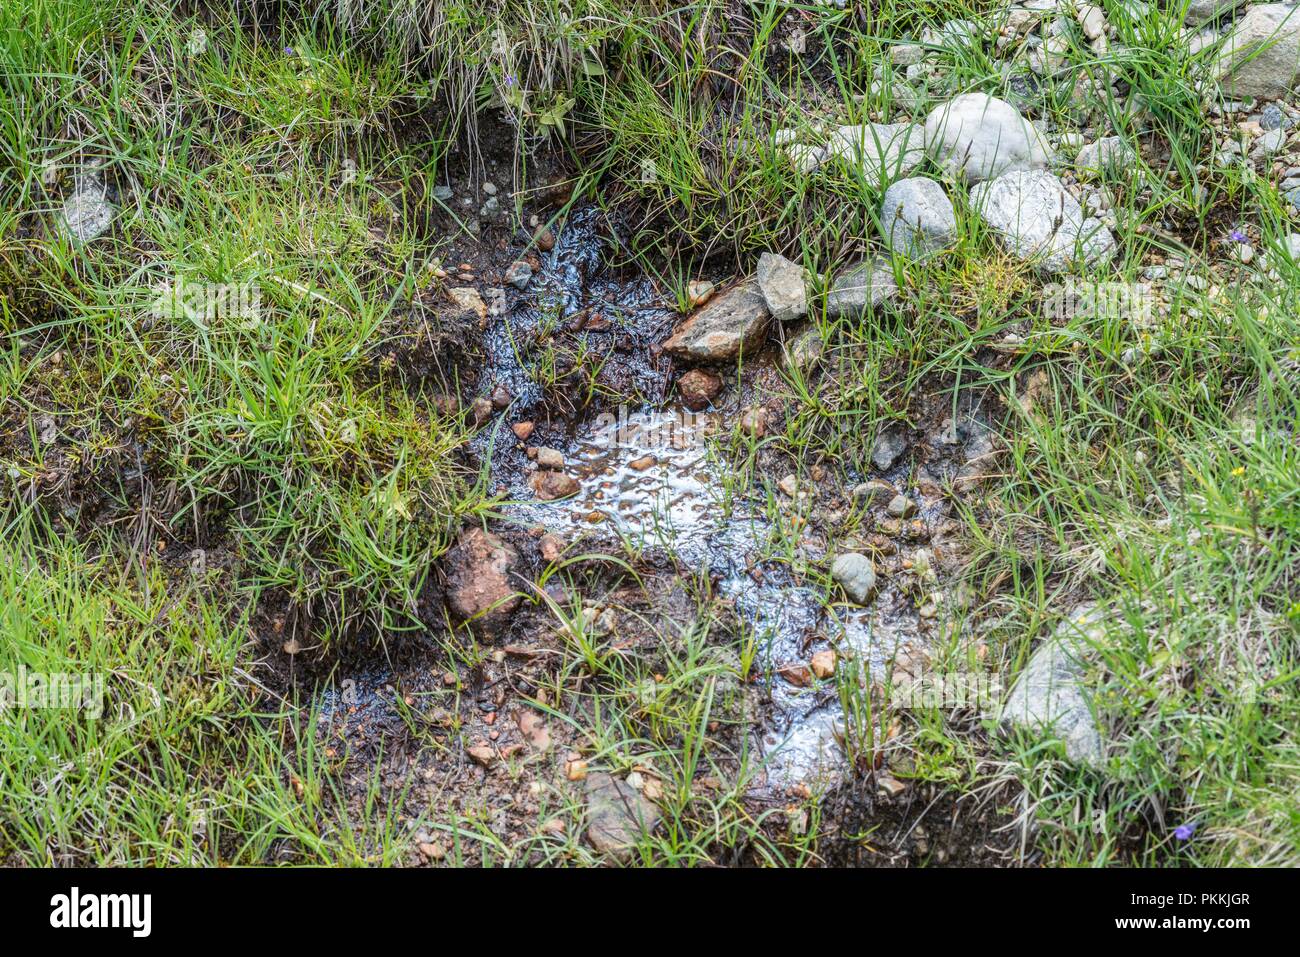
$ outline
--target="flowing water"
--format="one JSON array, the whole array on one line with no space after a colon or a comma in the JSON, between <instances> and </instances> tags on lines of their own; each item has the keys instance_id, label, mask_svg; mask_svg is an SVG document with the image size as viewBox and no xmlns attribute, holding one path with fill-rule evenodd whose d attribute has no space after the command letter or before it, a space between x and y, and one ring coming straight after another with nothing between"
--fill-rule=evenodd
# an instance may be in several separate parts
<instances>
[{"instance_id":1,"label":"flowing water","mask_svg":"<svg viewBox=\"0 0 1300 957\"><path fill-rule=\"evenodd\" d=\"M511 520L530 527L541 526L567 540L579 534L665 548L689 568L709 571L752 628L768 678L771 708L757 737L771 785L787 785L837 771L844 760L836 735L842 716L834 681L803 688L774 674L779 667L808 661L810 639L824 638L842 650L848 647L878 675L902 644L921 642L917 616L909 601L887 582L870 608L825 604L822 589L799 584L784 565L763 561L775 532L756 502L728 499L725 462L715 456L709 436L723 425L715 413L693 413L663 400L669 369L652 347L667 336L675 318L645 277L623 277L603 264L611 241L601 235L597 210L587 209L573 215L523 297L495 319L486 336L487 367L482 378L484 394L504 383L515 400L510 411L477 439L479 454L491 458L494 478L514 503L506 511ZM575 496L556 502L538 501L528 487L526 461L507 425L540 411L545 394L521 344L550 324L554 327L597 310L609 319L609 330L579 335L620 337L603 367L625 392L630 381L647 401L633 407L593 404L576 425L542 428L530 441L560 449L580 488Z\"/></svg>"}]
</instances>

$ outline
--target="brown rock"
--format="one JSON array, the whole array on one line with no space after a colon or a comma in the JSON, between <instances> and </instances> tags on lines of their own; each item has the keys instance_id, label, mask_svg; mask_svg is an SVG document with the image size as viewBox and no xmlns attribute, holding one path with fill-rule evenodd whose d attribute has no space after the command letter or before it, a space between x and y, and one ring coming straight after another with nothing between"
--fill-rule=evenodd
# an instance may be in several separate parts
<instances>
[{"instance_id":1,"label":"brown rock","mask_svg":"<svg viewBox=\"0 0 1300 957\"><path fill-rule=\"evenodd\" d=\"M767 425L767 412L762 406L756 406L745 410L740 417L739 424L741 431L755 438L761 438L765 433Z\"/></svg>"},{"instance_id":2,"label":"brown rock","mask_svg":"<svg viewBox=\"0 0 1300 957\"><path fill-rule=\"evenodd\" d=\"M806 687L812 683L812 675L808 668L801 665L786 665L777 669L778 675L788 683L798 687Z\"/></svg>"},{"instance_id":3,"label":"brown rock","mask_svg":"<svg viewBox=\"0 0 1300 957\"><path fill-rule=\"evenodd\" d=\"M547 252L553 249L556 243L556 238L553 231L547 225L540 225L534 233L533 240L537 248Z\"/></svg>"},{"instance_id":4,"label":"brown rock","mask_svg":"<svg viewBox=\"0 0 1300 957\"><path fill-rule=\"evenodd\" d=\"M515 423L512 427L512 431L520 441L525 441L530 437L533 432L535 427L533 422L529 421Z\"/></svg>"},{"instance_id":5,"label":"brown rock","mask_svg":"<svg viewBox=\"0 0 1300 957\"><path fill-rule=\"evenodd\" d=\"M907 790L906 784L887 774L881 774L876 777L878 788L882 795L892 798L896 798Z\"/></svg>"},{"instance_id":6,"label":"brown rock","mask_svg":"<svg viewBox=\"0 0 1300 957\"><path fill-rule=\"evenodd\" d=\"M529 485L540 500L552 500L569 497L577 493L580 488L578 481L564 472L556 471L538 471L529 478Z\"/></svg>"},{"instance_id":7,"label":"brown rock","mask_svg":"<svg viewBox=\"0 0 1300 957\"><path fill-rule=\"evenodd\" d=\"M818 679L825 680L831 678L835 673L837 662L836 653L832 650L823 650L814 654L810 663L811 671Z\"/></svg>"},{"instance_id":8,"label":"brown rock","mask_svg":"<svg viewBox=\"0 0 1300 957\"><path fill-rule=\"evenodd\" d=\"M447 598L450 609L456 617L490 633L506 623L520 604L521 598L511 581L511 575L519 560L517 550L489 532L475 526L466 531L444 558L444 566L447 570Z\"/></svg>"},{"instance_id":9,"label":"brown rock","mask_svg":"<svg viewBox=\"0 0 1300 957\"><path fill-rule=\"evenodd\" d=\"M723 379L714 373L699 369L693 369L688 371L678 379L677 385L683 404L692 411L699 411L705 409L723 389Z\"/></svg>"},{"instance_id":10,"label":"brown rock","mask_svg":"<svg viewBox=\"0 0 1300 957\"><path fill-rule=\"evenodd\" d=\"M487 320L488 308L477 290L467 287L455 287L447 290L448 296L460 309L473 312L482 321Z\"/></svg>"},{"instance_id":11,"label":"brown rock","mask_svg":"<svg viewBox=\"0 0 1300 957\"><path fill-rule=\"evenodd\" d=\"M547 534L541 538L539 545L540 551L543 559L548 562L555 562L563 554L564 548L564 543L555 536Z\"/></svg>"},{"instance_id":12,"label":"brown rock","mask_svg":"<svg viewBox=\"0 0 1300 957\"><path fill-rule=\"evenodd\" d=\"M688 284L687 291L690 304L694 308L702 305L712 297L716 288L713 282L706 280L696 280Z\"/></svg>"},{"instance_id":13,"label":"brown rock","mask_svg":"<svg viewBox=\"0 0 1300 957\"><path fill-rule=\"evenodd\" d=\"M701 362L721 363L735 360L741 353L752 354L763 342L770 326L771 316L755 281L750 280L742 283L713 299L697 311L663 345L664 350L680 358Z\"/></svg>"},{"instance_id":14,"label":"brown rock","mask_svg":"<svg viewBox=\"0 0 1300 957\"><path fill-rule=\"evenodd\" d=\"M564 467L565 461L563 453L555 449L547 447L540 447L537 449L536 460L539 468L558 470Z\"/></svg>"},{"instance_id":15,"label":"brown rock","mask_svg":"<svg viewBox=\"0 0 1300 957\"><path fill-rule=\"evenodd\" d=\"M504 385L497 385L491 393L491 402L494 409L499 410L503 410L508 407L513 400L513 397L509 389Z\"/></svg>"},{"instance_id":16,"label":"brown rock","mask_svg":"<svg viewBox=\"0 0 1300 957\"><path fill-rule=\"evenodd\" d=\"M551 740L549 732L541 715L533 711L525 710L520 713L517 720L517 724L520 732L533 749L540 751L548 750L551 746Z\"/></svg>"},{"instance_id":17,"label":"brown rock","mask_svg":"<svg viewBox=\"0 0 1300 957\"><path fill-rule=\"evenodd\" d=\"M480 427L485 424L491 419L493 412L493 406L491 400L485 397L480 397L473 400L471 408L471 421L476 427Z\"/></svg>"}]
</instances>

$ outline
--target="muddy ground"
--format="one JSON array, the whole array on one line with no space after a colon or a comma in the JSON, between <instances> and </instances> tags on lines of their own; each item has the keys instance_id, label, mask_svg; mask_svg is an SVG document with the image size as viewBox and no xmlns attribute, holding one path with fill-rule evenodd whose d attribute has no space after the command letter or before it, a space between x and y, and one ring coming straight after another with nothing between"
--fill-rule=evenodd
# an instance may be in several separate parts
<instances>
[{"instance_id":1,"label":"muddy ground","mask_svg":"<svg viewBox=\"0 0 1300 957\"><path fill-rule=\"evenodd\" d=\"M726 387L706 409L685 409L675 383L690 367L676 365L659 347L681 319L668 291L629 263L617 218L592 205L569 205L570 178L554 163L523 201L524 228L511 227L510 170L489 163L480 177L465 163L448 177L449 207L431 215L430 234L455 236L442 260L445 280L396 322L375 360L417 389L478 418L481 429L464 455L500 497L490 530L519 554L513 577L529 599L497 626L461 626L443 605L454 566L437 568L426 594L427 633L321 651L269 604L263 615L263 675L274 696L322 706L315 737L351 784L342 799L354 814L373 813L374 786L415 832L410 864L474 861L476 851L413 822L454 814L475 820L528 861L541 834L581 841L584 834L561 835L582 816L558 813L584 801L583 766L592 746L580 732L588 703L558 670L565 651L552 609L595 607L618 617L616 651L653 664L665 639L708 614L724 656L726 635L751 634L761 646L750 684L732 689L719 737L765 755L747 798L776 841L807 826L807 799L817 794L822 807L817 860L852 867L1014 863L1022 836L994 795L964 800L931 785L907 785L901 740L849 764L840 745L842 715L833 683L810 681L807 662L820 650L860 658L880 674L897 666L920 673L939 618L929 596L961 559L961 530L950 495L989 453L989 410L980 396L965 393L955 418L950 397L938 387L918 398L917 428L897 432L898 460L871 474L848 473L840 462L817 462L809 472L817 486L780 499L779 508L798 511L800 566L770 554L770 520L750 491L726 502L723 477L731 466L716 450L761 409L767 435L781 432L785 344L774 340L740 372L719 369ZM884 584L871 608L824 602L817 573L845 515L866 507L873 516L851 544L875 554ZM538 447L560 450L579 491L563 501L540 501L533 487ZM907 494L918 508L904 517L888 515L880 498L865 506L847 491L870 480ZM772 488L799 465L777 447L758 442L755 473ZM508 283L507 271L522 259L537 273L522 291ZM699 277L723 287L733 278L721 263ZM465 289L476 291L486 311L465 307ZM569 556L601 554L556 573ZM756 861L741 848L728 864Z\"/></svg>"}]
</instances>

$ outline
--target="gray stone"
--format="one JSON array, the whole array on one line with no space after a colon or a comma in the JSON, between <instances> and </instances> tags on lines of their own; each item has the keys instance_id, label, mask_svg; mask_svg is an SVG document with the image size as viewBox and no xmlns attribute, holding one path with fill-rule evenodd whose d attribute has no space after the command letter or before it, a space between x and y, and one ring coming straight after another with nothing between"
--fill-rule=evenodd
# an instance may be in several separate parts
<instances>
[{"instance_id":1,"label":"gray stone","mask_svg":"<svg viewBox=\"0 0 1300 957\"><path fill-rule=\"evenodd\" d=\"M917 258L948 247L955 243L957 238L955 213L952 205L940 184L930 178L915 177L898 180L886 190L881 207L881 224L887 244L894 252Z\"/></svg>"},{"instance_id":2,"label":"gray stone","mask_svg":"<svg viewBox=\"0 0 1300 957\"><path fill-rule=\"evenodd\" d=\"M1133 149L1119 136L1108 136L1086 145L1078 152L1075 163L1076 168L1080 173L1095 174L1131 167L1137 158Z\"/></svg>"},{"instance_id":3,"label":"gray stone","mask_svg":"<svg viewBox=\"0 0 1300 957\"><path fill-rule=\"evenodd\" d=\"M1093 765L1101 764L1104 757L1102 734L1095 716L1092 699L1082 680L1086 671L1085 661L1089 642L1096 642L1105 636L1095 611L1088 609L1075 612L1056 633L1037 648L1005 700L1001 714L1002 723L1047 733L1063 742L1068 757L1075 762Z\"/></svg>"},{"instance_id":4,"label":"gray stone","mask_svg":"<svg viewBox=\"0 0 1300 957\"><path fill-rule=\"evenodd\" d=\"M820 363L824 352L825 344L820 332L814 324L784 344L783 350L787 368L806 374L816 368Z\"/></svg>"},{"instance_id":5,"label":"gray stone","mask_svg":"<svg viewBox=\"0 0 1300 957\"><path fill-rule=\"evenodd\" d=\"M895 494L886 507L887 512L891 517L898 518L907 518L914 514L916 506L914 502L906 496L902 494Z\"/></svg>"},{"instance_id":6,"label":"gray stone","mask_svg":"<svg viewBox=\"0 0 1300 957\"><path fill-rule=\"evenodd\" d=\"M101 176L97 173L90 173L78 178L71 193L66 200L60 212L61 225L65 233L74 241L80 244L88 243L104 233L111 223L114 213L114 208L107 198L107 189Z\"/></svg>"},{"instance_id":7,"label":"gray stone","mask_svg":"<svg viewBox=\"0 0 1300 957\"><path fill-rule=\"evenodd\" d=\"M831 137L827 145L829 155L839 157L853 164L870 183L881 186L905 176L924 159L924 132L918 125L906 123L889 124L873 123L864 125L840 127Z\"/></svg>"},{"instance_id":8,"label":"gray stone","mask_svg":"<svg viewBox=\"0 0 1300 957\"><path fill-rule=\"evenodd\" d=\"M650 834L659 821L660 813L658 807L625 781L617 779L605 773L595 773L588 776L585 783L588 818L587 840L599 853L621 862L629 861L637 843Z\"/></svg>"},{"instance_id":9,"label":"gray stone","mask_svg":"<svg viewBox=\"0 0 1300 957\"><path fill-rule=\"evenodd\" d=\"M1290 91L1300 73L1300 14L1294 5L1288 3L1254 4L1237 20L1224 45L1219 64L1219 68L1224 90L1230 96L1251 96L1266 100L1282 98Z\"/></svg>"},{"instance_id":10,"label":"gray stone","mask_svg":"<svg viewBox=\"0 0 1300 957\"><path fill-rule=\"evenodd\" d=\"M1044 168L1050 160L1050 149L1037 129L1023 118L1017 110L1004 101L978 92L959 96L930 112L924 127L925 145L931 156L952 175L962 177L970 185L1010 172Z\"/></svg>"},{"instance_id":11,"label":"gray stone","mask_svg":"<svg viewBox=\"0 0 1300 957\"><path fill-rule=\"evenodd\" d=\"M890 47L889 55L894 64L904 67L915 65L924 60L928 52L922 44L896 44Z\"/></svg>"},{"instance_id":12,"label":"gray stone","mask_svg":"<svg viewBox=\"0 0 1300 957\"><path fill-rule=\"evenodd\" d=\"M794 143L786 146L785 151L791 163L797 171L805 175L809 175L816 171L828 157L828 151L823 147Z\"/></svg>"},{"instance_id":13,"label":"gray stone","mask_svg":"<svg viewBox=\"0 0 1300 957\"><path fill-rule=\"evenodd\" d=\"M1270 256L1270 264L1275 268L1286 263L1300 264L1300 233L1290 233L1285 238L1276 252Z\"/></svg>"},{"instance_id":14,"label":"gray stone","mask_svg":"<svg viewBox=\"0 0 1300 957\"><path fill-rule=\"evenodd\" d=\"M991 182L980 183L971 192L971 201L980 217L992 228L1008 251L1020 259L1033 262L1042 272L1055 273L1080 264L1096 264L1110 259L1116 251L1115 239L1107 227L1095 218L1085 218L1081 207L1056 176L1043 170L1007 173Z\"/></svg>"},{"instance_id":15,"label":"gray stone","mask_svg":"<svg viewBox=\"0 0 1300 957\"><path fill-rule=\"evenodd\" d=\"M963 19L954 19L946 22L937 28L933 27L926 28L922 36L922 43L929 46L935 46L955 52L977 44L981 31L980 27L971 21Z\"/></svg>"},{"instance_id":16,"label":"gray stone","mask_svg":"<svg viewBox=\"0 0 1300 957\"><path fill-rule=\"evenodd\" d=\"M756 281L750 279L714 297L685 322L663 346L666 351L680 358L704 362L722 362L734 360L743 352L750 355L759 347L766 336L772 318Z\"/></svg>"},{"instance_id":17,"label":"gray stone","mask_svg":"<svg viewBox=\"0 0 1300 957\"><path fill-rule=\"evenodd\" d=\"M771 316L780 322L787 322L804 316L807 312L807 295L803 268L778 254L766 252L760 256L757 268L757 281Z\"/></svg>"},{"instance_id":18,"label":"gray stone","mask_svg":"<svg viewBox=\"0 0 1300 957\"><path fill-rule=\"evenodd\" d=\"M1287 132L1281 128L1263 132L1254 142L1250 152L1251 157L1258 160L1267 158L1278 151L1286 144Z\"/></svg>"},{"instance_id":19,"label":"gray stone","mask_svg":"<svg viewBox=\"0 0 1300 957\"><path fill-rule=\"evenodd\" d=\"M1091 40L1097 40L1105 35L1107 27L1105 15L1101 8L1094 4L1081 4L1076 9L1076 17L1085 35Z\"/></svg>"},{"instance_id":20,"label":"gray stone","mask_svg":"<svg viewBox=\"0 0 1300 957\"><path fill-rule=\"evenodd\" d=\"M890 263L886 260L878 259L865 261L841 273L833 282L825 298L825 310L827 318L860 317L897 295L898 289Z\"/></svg>"},{"instance_id":21,"label":"gray stone","mask_svg":"<svg viewBox=\"0 0 1300 957\"><path fill-rule=\"evenodd\" d=\"M505 281L516 288L522 290L527 287L533 275L532 265L523 260L517 260L508 267L505 274Z\"/></svg>"},{"instance_id":22,"label":"gray stone","mask_svg":"<svg viewBox=\"0 0 1300 957\"><path fill-rule=\"evenodd\" d=\"M859 553L850 552L838 555L832 564L831 573L833 580L839 584L851 600L861 605L869 603L876 584L876 577L873 565L869 558Z\"/></svg>"},{"instance_id":23,"label":"gray stone","mask_svg":"<svg viewBox=\"0 0 1300 957\"><path fill-rule=\"evenodd\" d=\"M1191 0L1184 23L1191 26L1199 26L1226 14L1241 6L1247 0Z\"/></svg>"},{"instance_id":24,"label":"gray stone","mask_svg":"<svg viewBox=\"0 0 1300 957\"><path fill-rule=\"evenodd\" d=\"M872 462L876 469L882 472L888 471L895 463L907 448L907 440L901 429L894 429L883 430L877 438L873 446L872 455Z\"/></svg>"},{"instance_id":25,"label":"gray stone","mask_svg":"<svg viewBox=\"0 0 1300 957\"><path fill-rule=\"evenodd\" d=\"M851 490L851 497L865 506L869 507L892 498L897 492L889 482L877 479L873 479L857 485Z\"/></svg>"},{"instance_id":26,"label":"gray stone","mask_svg":"<svg viewBox=\"0 0 1300 957\"><path fill-rule=\"evenodd\" d=\"M1294 121L1276 104L1268 104L1261 110L1259 121L1261 128L1266 131L1289 129L1294 125Z\"/></svg>"}]
</instances>

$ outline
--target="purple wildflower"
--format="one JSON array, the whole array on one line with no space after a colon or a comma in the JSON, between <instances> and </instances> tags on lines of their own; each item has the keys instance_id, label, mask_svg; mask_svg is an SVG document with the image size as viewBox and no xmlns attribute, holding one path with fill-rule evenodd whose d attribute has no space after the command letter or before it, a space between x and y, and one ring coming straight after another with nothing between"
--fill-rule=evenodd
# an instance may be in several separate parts
<instances>
[{"instance_id":1,"label":"purple wildflower","mask_svg":"<svg viewBox=\"0 0 1300 957\"><path fill-rule=\"evenodd\" d=\"M1181 841L1186 841L1192 838L1198 825L1194 822L1190 822L1178 826L1174 831L1174 836Z\"/></svg>"},{"instance_id":2,"label":"purple wildflower","mask_svg":"<svg viewBox=\"0 0 1300 957\"><path fill-rule=\"evenodd\" d=\"M284 47L284 52L286 56L291 56L295 55L295 49L291 46Z\"/></svg>"},{"instance_id":3,"label":"purple wildflower","mask_svg":"<svg viewBox=\"0 0 1300 957\"><path fill-rule=\"evenodd\" d=\"M508 88L513 88L515 82L515 78L513 74L507 74L505 78L505 83Z\"/></svg>"},{"instance_id":4,"label":"purple wildflower","mask_svg":"<svg viewBox=\"0 0 1300 957\"><path fill-rule=\"evenodd\" d=\"M1239 243L1245 243L1249 241L1247 237L1240 229L1234 229L1228 234L1228 238L1233 241Z\"/></svg>"}]
</instances>

